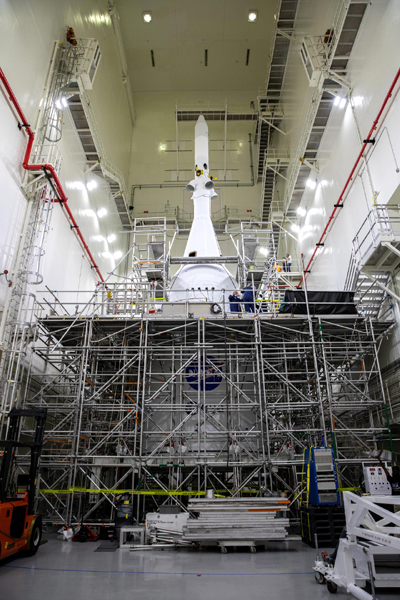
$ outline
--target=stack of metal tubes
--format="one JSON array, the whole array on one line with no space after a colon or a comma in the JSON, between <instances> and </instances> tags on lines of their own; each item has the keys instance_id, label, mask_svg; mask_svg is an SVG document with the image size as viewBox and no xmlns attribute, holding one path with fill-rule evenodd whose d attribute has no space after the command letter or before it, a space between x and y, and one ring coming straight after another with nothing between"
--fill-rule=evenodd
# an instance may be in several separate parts
<instances>
[{"instance_id":1,"label":"stack of metal tubes","mask_svg":"<svg viewBox=\"0 0 400 600\"><path fill-rule=\"evenodd\" d=\"M226 546L249 546L254 551L257 544L264 544L270 540L283 541L294 538L288 534L289 520L286 515L290 504L286 498L276 497L248 498L238 498L210 498L193 499L189 501L188 509L192 512L199 513L198 518L189 518L186 525L183 529L183 540L200 543L205 545L216 543L226 550Z\"/></svg>"}]
</instances>

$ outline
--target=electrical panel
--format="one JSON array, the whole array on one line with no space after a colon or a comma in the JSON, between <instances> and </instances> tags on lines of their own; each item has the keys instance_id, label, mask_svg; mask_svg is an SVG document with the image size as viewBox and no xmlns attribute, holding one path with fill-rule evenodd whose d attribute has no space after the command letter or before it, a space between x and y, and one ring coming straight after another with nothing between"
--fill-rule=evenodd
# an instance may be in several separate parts
<instances>
[{"instance_id":1,"label":"electrical panel","mask_svg":"<svg viewBox=\"0 0 400 600\"><path fill-rule=\"evenodd\" d=\"M318 447L306 448L304 455L304 466L307 476L307 504L320 505L338 505L340 502L339 496L336 466L332 448Z\"/></svg>"},{"instance_id":2,"label":"electrical panel","mask_svg":"<svg viewBox=\"0 0 400 600\"><path fill-rule=\"evenodd\" d=\"M388 481L385 472L381 466L368 466L364 467L364 471L365 489L367 494L374 495L392 495L392 490L391 486Z\"/></svg>"}]
</instances>

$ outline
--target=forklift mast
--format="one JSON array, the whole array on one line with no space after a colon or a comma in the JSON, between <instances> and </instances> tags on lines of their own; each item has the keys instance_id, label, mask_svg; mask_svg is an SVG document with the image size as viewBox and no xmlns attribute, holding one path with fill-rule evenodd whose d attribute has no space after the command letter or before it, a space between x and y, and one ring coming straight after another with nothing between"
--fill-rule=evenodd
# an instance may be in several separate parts
<instances>
[{"instance_id":1,"label":"forklift mast","mask_svg":"<svg viewBox=\"0 0 400 600\"><path fill-rule=\"evenodd\" d=\"M9 426L6 440L0 440L0 447L4 447L3 457L0 469L0 502L5 502L8 498L8 492L12 470L12 466L15 449L20 448L29 448L31 453L29 473L26 478L28 497L28 515L34 513L35 484L37 475L40 456L43 444L44 432L44 428L47 416L47 408L20 409L12 408L9 414ZM36 419L36 427L34 441L32 442L18 441L21 421L23 417L31 417Z\"/></svg>"}]
</instances>

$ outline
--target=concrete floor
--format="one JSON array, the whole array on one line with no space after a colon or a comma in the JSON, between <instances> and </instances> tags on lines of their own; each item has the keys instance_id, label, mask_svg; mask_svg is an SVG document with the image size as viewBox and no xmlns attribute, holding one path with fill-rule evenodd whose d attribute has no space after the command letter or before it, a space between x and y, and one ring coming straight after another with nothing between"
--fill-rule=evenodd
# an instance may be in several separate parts
<instances>
[{"instance_id":1,"label":"concrete floor","mask_svg":"<svg viewBox=\"0 0 400 600\"><path fill-rule=\"evenodd\" d=\"M311 569L316 552L300 542L290 542L285 549L283 544L271 544L268 551L259 551L254 555L245 549L236 551L230 550L227 555L221 555L216 547L203 551L182 549L176 550L153 550L137 552L122 549L112 553L94 553L100 542L82 544L62 541L46 533L47 541L33 558L14 557L0 563L0 597L9 600L109 600L113 598L151 600L293 600L315 600L332 598L325 586L316 583ZM378 591L378 600L398 600L398 593ZM348 598L347 594L339 590L336 597Z\"/></svg>"}]
</instances>

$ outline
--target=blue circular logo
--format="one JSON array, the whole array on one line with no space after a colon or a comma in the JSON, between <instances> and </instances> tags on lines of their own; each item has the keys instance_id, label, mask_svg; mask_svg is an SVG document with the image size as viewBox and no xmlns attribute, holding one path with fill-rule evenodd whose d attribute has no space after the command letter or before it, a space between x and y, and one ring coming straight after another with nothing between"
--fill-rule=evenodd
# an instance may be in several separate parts
<instances>
[{"instance_id":1,"label":"blue circular logo","mask_svg":"<svg viewBox=\"0 0 400 600\"><path fill-rule=\"evenodd\" d=\"M188 383L194 390L198 391L198 384L200 378L200 390L211 391L216 389L221 382L223 378L220 372L214 367L217 367L222 372L224 363L220 361L216 361L212 356L206 358L205 367L202 358L200 362L200 371L197 360L192 361L186 368L186 379Z\"/></svg>"}]
</instances>

